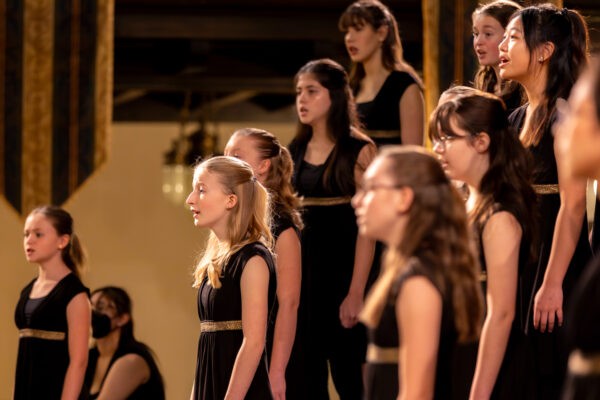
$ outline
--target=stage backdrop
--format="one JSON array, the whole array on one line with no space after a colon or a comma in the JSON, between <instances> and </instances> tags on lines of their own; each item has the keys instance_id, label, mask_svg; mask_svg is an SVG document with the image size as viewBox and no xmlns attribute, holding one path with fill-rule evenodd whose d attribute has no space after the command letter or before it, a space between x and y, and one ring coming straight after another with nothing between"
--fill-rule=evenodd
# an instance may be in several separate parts
<instances>
[{"instance_id":1,"label":"stage backdrop","mask_svg":"<svg viewBox=\"0 0 600 400\"><path fill-rule=\"evenodd\" d=\"M111 118L112 102L114 0L2 0L0 4L0 192L18 214L25 215L36 205L49 203L61 205L106 161Z\"/></svg>"}]
</instances>

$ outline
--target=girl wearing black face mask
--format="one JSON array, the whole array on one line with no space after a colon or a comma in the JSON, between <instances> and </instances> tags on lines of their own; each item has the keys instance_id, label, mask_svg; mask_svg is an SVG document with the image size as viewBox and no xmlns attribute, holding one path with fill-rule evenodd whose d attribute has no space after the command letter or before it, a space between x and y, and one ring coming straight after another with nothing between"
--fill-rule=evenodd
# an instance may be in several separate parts
<instances>
[{"instance_id":1,"label":"girl wearing black face mask","mask_svg":"<svg viewBox=\"0 0 600 400\"><path fill-rule=\"evenodd\" d=\"M93 307L92 320L92 333L96 341L95 346L90 350L88 366L85 377L84 392L88 395L87 399L129 399L164 400L165 396L162 378L156 364L151 350L144 344L136 340L133 334L133 323L131 313L131 302L129 296L123 289L115 287L105 287L95 290L92 294L91 299Z\"/></svg>"}]
</instances>

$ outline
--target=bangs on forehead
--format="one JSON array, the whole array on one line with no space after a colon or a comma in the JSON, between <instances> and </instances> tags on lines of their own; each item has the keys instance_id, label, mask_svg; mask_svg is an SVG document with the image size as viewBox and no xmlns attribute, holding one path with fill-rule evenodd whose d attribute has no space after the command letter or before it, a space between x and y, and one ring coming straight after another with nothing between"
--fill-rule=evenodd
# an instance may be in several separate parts
<instances>
[{"instance_id":1,"label":"bangs on forehead","mask_svg":"<svg viewBox=\"0 0 600 400\"><path fill-rule=\"evenodd\" d=\"M362 11L359 7L353 7L345 12L341 17L338 26L341 31L347 31L351 27L357 29L363 28L365 24L370 23L369 20L368 15Z\"/></svg>"}]
</instances>

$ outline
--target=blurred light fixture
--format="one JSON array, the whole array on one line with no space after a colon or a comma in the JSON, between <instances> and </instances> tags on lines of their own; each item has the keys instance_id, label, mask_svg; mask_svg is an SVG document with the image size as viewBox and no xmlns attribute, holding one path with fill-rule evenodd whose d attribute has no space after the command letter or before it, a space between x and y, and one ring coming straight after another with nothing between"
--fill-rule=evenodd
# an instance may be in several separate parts
<instances>
[{"instance_id":1,"label":"blurred light fixture","mask_svg":"<svg viewBox=\"0 0 600 400\"><path fill-rule=\"evenodd\" d=\"M205 121L200 121L200 125L199 129L190 134L186 134L186 129L190 115L191 95L191 91L186 91L184 102L181 112L180 130L178 135L172 142L171 147L168 151L164 153L164 159L162 173L162 191L164 196L173 204L179 206L185 206L185 201L190 191L193 177L193 165L201 159L214 153L217 144L216 140L216 136L209 133L205 130L206 125Z\"/></svg>"}]
</instances>

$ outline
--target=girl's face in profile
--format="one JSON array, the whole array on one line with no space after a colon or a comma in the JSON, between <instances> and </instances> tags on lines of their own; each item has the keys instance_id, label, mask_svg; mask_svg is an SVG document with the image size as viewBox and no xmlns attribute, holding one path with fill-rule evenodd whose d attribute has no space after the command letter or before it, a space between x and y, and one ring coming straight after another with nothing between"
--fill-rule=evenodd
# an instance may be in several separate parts
<instances>
[{"instance_id":1,"label":"girl's face in profile","mask_svg":"<svg viewBox=\"0 0 600 400\"><path fill-rule=\"evenodd\" d=\"M358 189L352 200L352 204L355 209L355 213L360 233L365 236L389 244L393 236L394 229L398 223L399 215L396 205L401 195L401 188L395 184L388 172L388 161L384 158L379 157L373 161L364 173L362 186Z\"/></svg>"},{"instance_id":2,"label":"girl's face in profile","mask_svg":"<svg viewBox=\"0 0 600 400\"><path fill-rule=\"evenodd\" d=\"M301 123L313 126L327 122L328 113L331 106L331 101L328 89L321 85L312 74L300 74L297 80L296 89L296 106L299 119Z\"/></svg>"},{"instance_id":3,"label":"girl's face in profile","mask_svg":"<svg viewBox=\"0 0 600 400\"><path fill-rule=\"evenodd\" d=\"M480 13L477 13L473 18L473 46L480 65L494 67L498 65L499 61L499 51L498 47L502 40L505 31L499 21L492 16Z\"/></svg>"},{"instance_id":4,"label":"girl's face in profile","mask_svg":"<svg viewBox=\"0 0 600 400\"><path fill-rule=\"evenodd\" d=\"M525 39L522 21L520 17L512 19L507 26L505 36L499 47L500 61L499 66L501 79L510 79L522 83L528 76L530 72L531 54L526 44Z\"/></svg>"},{"instance_id":5,"label":"girl's face in profile","mask_svg":"<svg viewBox=\"0 0 600 400\"><path fill-rule=\"evenodd\" d=\"M217 228L226 228L229 215L230 204L232 195L226 194L223 186L219 181L217 175L206 170L200 166L195 169L193 183L193 189L186 201L192 212L195 226L212 229Z\"/></svg>"}]
</instances>

